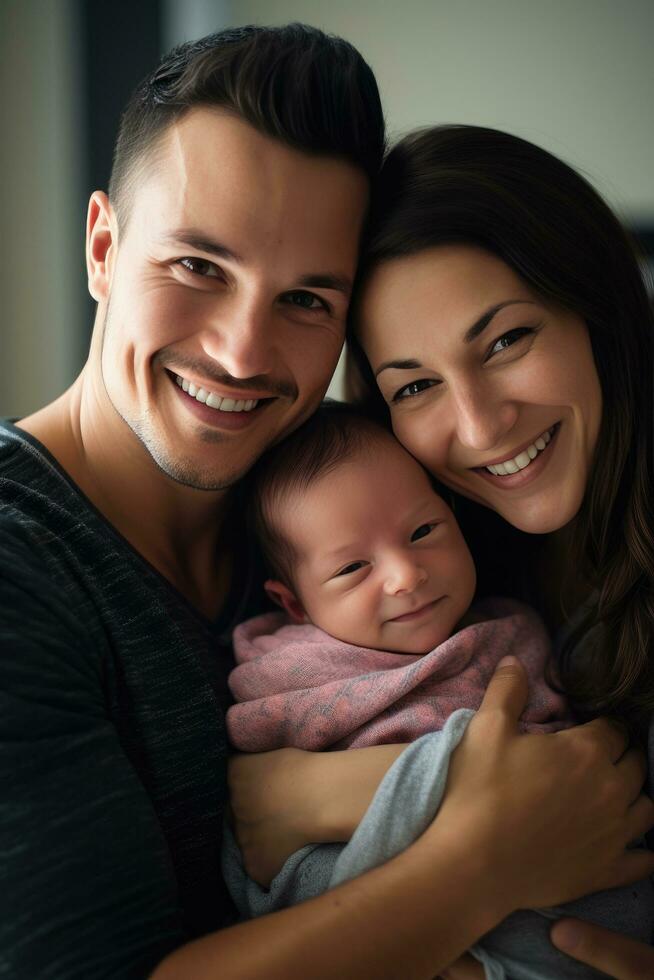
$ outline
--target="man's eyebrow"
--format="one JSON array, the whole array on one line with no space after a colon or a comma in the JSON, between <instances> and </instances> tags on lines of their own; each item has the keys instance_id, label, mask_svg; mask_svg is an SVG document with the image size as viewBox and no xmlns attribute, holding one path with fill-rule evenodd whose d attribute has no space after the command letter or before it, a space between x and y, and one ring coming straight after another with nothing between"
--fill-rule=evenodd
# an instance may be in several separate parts
<instances>
[{"instance_id":1,"label":"man's eyebrow","mask_svg":"<svg viewBox=\"0 0 654 980\"><path fill-rule=\"evenodd\" d=\"M163 238L163 243L168 245L181 244L187 245L194 249L213 255L218 258L230 260L239 263L243 262L242 257L231 249L219 242L193 229L178 229ZM299 278L298 285L302 286L334 290L344 293L348 298L352 290L352 281L344 276L332 274L317 274L305 274Z\"/></svg>"},{"instance_id":2,"label":"man's eyebrow","mask_svg":"<svg viewBox=\"0 0 654 980\"><path fill-rule=\"evenodd\" d=\"M226 246L200 232L190 229L178 229L162 238L162 242L169 245L182 244L187 245L196 250L211 254L218 258L230 260L239 263L243 261L242 257Z\"/></svg>"},{"instance_id":3,"label":"man's eyebrow","mask_svg":"<svg viewBox=\"0 0 654 980\"><path fill-rule=\"evenodd\" d=\"M344 276L328 274L308 274L300 277L297 285L309 287L329 289L338 291L349 297L352 290L352 281Z\"/></svg>"},{"instance_id":4,"label":"man's eyebrow","mask_svg":"<svg viewBox=\"0 0 654 980\"><path fill-rule=\"evenodd\" d=\"M489 308L468 328L463 337L463 342L469 344L476 340L500 311L508 306L520 304L537 305L532 301L521 299L503 301ZM378 377L381 372L390 368L400 370L415 370L423 367L422 362L413 359L387 361L381 364L374 376Z\"/></svg>"}]
</instances>

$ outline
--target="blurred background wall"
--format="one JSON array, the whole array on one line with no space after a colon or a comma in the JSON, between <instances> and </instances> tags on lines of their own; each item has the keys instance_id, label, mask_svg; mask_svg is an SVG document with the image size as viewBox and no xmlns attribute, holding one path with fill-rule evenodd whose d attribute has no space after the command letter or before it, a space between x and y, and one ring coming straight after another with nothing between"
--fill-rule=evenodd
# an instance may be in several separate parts
<instances>
[{"instance_id":1,"label":"blurred background wall","mask_svg":"<svg viewBox=\"0 0 654 980\"><path fill-rule=\"evenodd\" d=\"M349 38L361 51L377 74L392 137L431 122L464 122L494 126L531 139L572 163L592 181L654 253L654 62L651 51L654 28L653 0L408 0L119 0L0 0L0 120L2 127L0 166L0 285L4 311L0 323L0 415L23 416L57 395L71 382L84 360L94 313L85 288L83 236L87 196L95 187L106 187L120 110L135 84L171 45L234 24L304 21Z\"/></svg>"}]
</instances>

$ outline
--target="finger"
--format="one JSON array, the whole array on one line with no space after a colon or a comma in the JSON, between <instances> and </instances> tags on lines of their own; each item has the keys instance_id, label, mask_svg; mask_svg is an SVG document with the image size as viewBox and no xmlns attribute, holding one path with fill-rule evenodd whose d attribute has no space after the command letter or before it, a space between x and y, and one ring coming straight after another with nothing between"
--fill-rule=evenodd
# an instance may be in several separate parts
<instances>
[{"instance_id":1,"label":"finger","mask_svg":"<svg viewBox=\"0 0 654 980\"><path fill-rule=\"evenodd\" d=\"M626 815L626 832L630 841L643 836L654 826L654 803L646 794L641 794L636 801L629 808Z\"/></svg>"},{"instance_id":2,"label":"finger","mask_svg":"<svg viewBox=\"0 0 654 980\"><path fill-rule=\"evenodd\" d=\"M485 972L483 967L479 961L469 954L465 954L440 973L440 980L484 980L485 976Z\"/></svg>"},{"instance_id":3,"label":"finger","mask_svg":"<svg viewBox=\"0 0 654 980\"><path fill-rule=\"evenodd\" d=\"M643 847L626 849L602 885L598 882L598 887L609 888L625 887L637 882L643 881L654 874L654 853Z\"/></svg>"},{"instance_id":4,"label":"finger","mask_svg":"<svg viewBox=\"0 0 654 980\"><path fill-rule=\"evenodd\" d=\"M505 657L499 664L494 673L487 688L478 713L482 714L486 712L500 710L509 716L516 724L525 707L528 694L528 684L525 670L515 657Z\"/></svg>"},{"instance_id":5,"label":"finger","mask_svg":"<svg viewBox=\"0 0 654 980\"><path fill-rule=\"evenodd\" d=\"M568 955L611 976L617 980L641 980L645 977L654 976L654 948L595 925L572 919L563 919L554 925L550 935L555 946Z\"/></svg>"},{"instance_id":6,"label":"finger","mask_svg":"<svg viewBox=\"0 0 654 980\"><path fill-rule=\"evenodd\" d=\"M634 802L640 797L642 788L647 775L647 762L644 755L640 749L633 748L624 753L615 766L630 793L630 799Z\"/></svg>"},{"instance_id":7,"label":"finger","mask_svg":"<svg viewBox=\"0 0 654 980\"><path fill-rule=\"evenodd\" d=\"M590 735L605 747L612 762L617 763L623 755L629 744L629 737L625 727L619 722L614 719L602 717L578 726L573 731L583 732L586 736Z\"/></svg>"}]
</instances>

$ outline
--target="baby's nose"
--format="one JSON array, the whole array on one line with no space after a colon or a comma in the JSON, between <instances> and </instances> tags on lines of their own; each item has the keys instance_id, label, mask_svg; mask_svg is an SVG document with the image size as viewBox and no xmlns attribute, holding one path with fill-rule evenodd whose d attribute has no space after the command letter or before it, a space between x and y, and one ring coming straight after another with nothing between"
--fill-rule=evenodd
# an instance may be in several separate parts
<instances>
[{"instance_id":1,"label":"baby's nose","mask_svg":"<svg viewBox=\"0 0 654 980\"><path fill-rule=\"evenodd\" d=\"M404 559L394 561L389 570L386 581L386 590L388 594L394 595L413 591L426 581L427 574L424 568L414 561L409 559L403 558Z\"/></svg>"}]
</instances>

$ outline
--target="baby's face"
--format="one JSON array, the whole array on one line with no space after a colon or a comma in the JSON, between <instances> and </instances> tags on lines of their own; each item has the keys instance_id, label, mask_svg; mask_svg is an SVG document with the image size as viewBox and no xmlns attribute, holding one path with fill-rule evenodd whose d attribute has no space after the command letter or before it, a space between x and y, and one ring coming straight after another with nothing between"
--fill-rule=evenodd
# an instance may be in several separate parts
<instances>
[{"instance_id":1,"label":"baby's face","mask_svg":"<svg viewBox=\"0 0 654 980\"><path fill-rule=\"evenodd\" d=\"M369 448L316 481L303 495L291 495L280 518L281 530L289 536L298 557L295 576L296 591L310 621L338 639L364 647L407 653L426 653L450 636L472 601L476 579L472 558L450 508L433 490L421 466L390 436L372 439Z\"/></svg>"}]
</instances>

